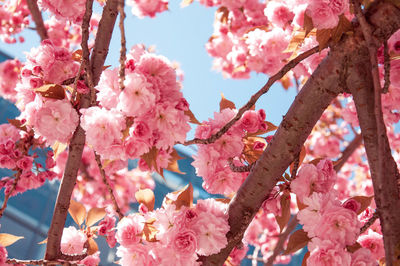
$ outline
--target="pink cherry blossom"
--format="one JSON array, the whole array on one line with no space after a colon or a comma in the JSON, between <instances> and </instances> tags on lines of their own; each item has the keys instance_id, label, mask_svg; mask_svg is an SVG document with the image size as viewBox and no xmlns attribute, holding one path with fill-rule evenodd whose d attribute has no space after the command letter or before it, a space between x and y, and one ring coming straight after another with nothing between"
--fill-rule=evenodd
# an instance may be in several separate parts
<instances>
[{"instance_id":1,"label":"pink cherry blossom","mask_svg":"<svg viewBox=\"0 0 400 266\"><path fill-rule=\"evenodd\" d=\"M32 123L34 126L34 131L41 135L47 139L48 143L53 143L57 141L64 143L68 142L78 124L79 117L76 111L71 105L69 101L65 100L46 100L41 107L38 108L36 112L35 119Z\"/></svg>"},{"instance_id":2,"label":"pink cherry blossom","mask_svg":"<svg viewBox=\"0 0 400 266\"><path fill-rule=\"evenodd\" d=\"M168 10L168 0L149 0L151 1L145 0L130 0L126 3L131 6L132 6L132 11L133 15L137 16L140 18L142 18L146 16L154 17L158 12L162 12L166 10Z\"/></svg>"},{"instance_id":3,"label":"pink cherry blossom","mask_svg":"<svg viewBox=\"0 0 400 266\"><path fill-rule=\"evenodd\" d=\"M191 230L181 230L183 231L178 231L172 241L172 247L183 257L192 257L195 252L197 248L197 241L196 234Z\"/></svg>"},{"instance_id":4,"label":"pink cherry blossom","mask_svg":"<svg viewBox=\"0 0 400 266\"><path fill-rule=\"evenodd\" d=\"M383 243L383 239L382 235L369 229L368 228L367 234L363 235L361 235L358 239L358 241L361 245L363 247L370 250L372 254L373 257L377 260L381 259L385 254L384 246Z\"/></svg>"},{"instance_id":5,"label":"pink cherry blossom","mask_svg":"<svg viewBox=\"0 0 400 266\"><path fill-rule=\"evenodd\" d=\"M42 6L43 8L48 9L58 17L58 18L71 20L73 22L78 23L82 21L85 8L85 1L81 0L76 1L66 0L68 1L54 0L40 0L38 4Z\"/></svg>"},{"instance_id":6,"label":"pink cherry blossom","mask_svg":"<svg viewBox=\"0 0 400 266\"><path fill-rule=\"evenodd\" d=\"M82 254L84 249L84 245L87 240L87 238L85 234L81 231L72 226L71 226L67 228L64 228L61 240L61 251L65 254Z\"/></svg>"},{"instance_id":7,"label":"pink cherry blossom","mask_svg":"<svg viewBox=\"0 0 400 266\"><path fill-rule=\"evenodd\" d=\"M116 239L122 246L127 247L127 248L132 247L139 243L144 226L145 221L143 217L139 215L130 215L121 220L118 224L117 227Z\"/></svg>"},{"instance_id":8,"label":"pink cherry blossom","mask_svg":"<svg viewBox=\"0 0 400 266\"><path fill-rule=\"evenodd\" d=\"M334 242L329 240L322 240L318 238L313 238L311 242L309 242L308 247L310 251L310 256L307 260L307 264L310 265L336 266L351 266L351 255L345 251L343 247L339 246Z\"/></svg>"},{"instance_id":9,"label":"pink cherry blossom","mask_svg":"<svg viewBox=\"0 0 400 266\"><path fill-rule=\"evenodd\" d=\"M351 262L351 266L373 266L377 265L377 263L372 254L371 251L365 248L360 248L352 254L351 255L352 260Z\"/></svg>"}]
</instances>

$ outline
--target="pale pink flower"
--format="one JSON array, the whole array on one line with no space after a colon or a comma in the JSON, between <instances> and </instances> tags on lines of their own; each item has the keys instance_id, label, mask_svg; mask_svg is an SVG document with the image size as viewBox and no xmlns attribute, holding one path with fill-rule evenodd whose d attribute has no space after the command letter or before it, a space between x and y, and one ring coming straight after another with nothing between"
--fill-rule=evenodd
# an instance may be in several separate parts
<instances>
[{"instance_id":1,"label":"pale pink flower","mask_svg":"<svg viewBox=\"0 0 400 266\"><path fill-rule=\"evenodd\" d=\"M48 9L58 17L58 18L71 20L72 22L77 23L81 22L82 21L85 10L85 5L86 1L82 0L75 1L73 0L40 0L38 4L43 8Z\"/></svg>"},{"instance_id":2,"label":"pale pink flower","mask_svg":"<svg viewBox=\"0 0 400 266\"><path fill-rule=\"evenodd\" d=\"M331 160L323 159L317 165L318 175L318 179L314 186L314 191L319 192L326 193L332 189L336 181L336 172L333 167L333 164Z\"/></svg>"},{"instance_id":3,"label":"pale pink flower","mask_svg":"<svg viewBox=\"0 0 400 266\"><path fill-rule=\"evenodd\" d=\"M120 245L117 249L116 255L121 258L119 261L120 264L124 266L135 266L139 265L144 266L149 266L154 265L154 258L149 253L149 249L146 245L138 244L136 245L130 246L129 248L121 246Z\"/></svg>"},{"instance_id":4,"label":"pale pink flower","mask_svg":"<svg viewBox=\"0 0 400 266\"><path fill-rule=\"evenodd\" d=\"M357 214L353 211L337 205L328 205L322 210L322 214L317 226L316 226L314 231L317 237L324 239L328 239L342 245L351 245L355 242L358 235L359 235L361 224L357 218Z\"/></svg>"},{"instance_id":5,"label":"pale pink flower","mask_svg":"<svg viewBox=\"0 0 400 266\"><path fill-rule=\"evenodd\" d=\"M264 10L264 13L267 17L270 22L276 26L283 28L289 24L293 20L294 16L294 15L293 11L289 9L289 8L286 4L281 1L272 1L268 2L267 6Z\"/></svg>"},{"instance_id":6,"label":"pale pink flower","mask_svg":"<svg viewBox=\"0 0 400 266\"><path fill-rule=\"evenodd\" d=\"M310 195L312 187L311 186L314 182L314 181L318 179L318 173L317 169L314 165L310 164L304 164L300 169L296 178L292 181L290 186L293 193L295 193L301 202L304 202L304 199Z\"/></svg>"},{"instance_id":7,"label":"pale pink flower","mask_svg":"<svg viewBox=\"0 0 400 266\"><path fill-rule=\"evenodd\" d=\"M240 121L241 121L240 126L245 130L251 133L257 132L260 128L260 124L258 112L250 110L244 113Z\"/></svg>"},{"instance_id":8,"label":"pale pink flower","mask_svg":"<svg viewBox=\"0 0 400 266\"><path fill-rule=\"evenodd\" d=\"M123 246L128 248L133 247L137 244L138 244L141 239L141 235L144 227L145 220L141 215L135 214L133 214L128 216L123 219L118 223L117 228L116 238L118 242L119 243Z\"/></svg>"},{"instance_id":9,"label":"pale pink flower","mask_svg":"<svg viewBox=\"0 0 400 266\"><path fill-rule=\"evenodd\" d=\"M318 238L313 238L311 242L307 245L310 252L310 256L307 260L307 265L332 266L350 266L351 262L351 255L345 251L343 247L339 246L335 242L328 240L322 240Z\"/></svg>"},{"instance_id":10,"label":"pale pink flower","mask_svg":"<svg viewBox=\"0 0 400 266\"><path fill-rule=\"evenodd\" d=\"M371 252L373 257L377 260L378 260L385 256L385 252L383 242L383 236L380 234L371 230L369 228L367 234L363 235L362 235L358 238L358 242L360 243L362 247L369 249Z\"/></svg>"},{"instance_id":11,"label":"pale pink flower","mask_svg":"<svg viewBox=\"0 0 400 266\"><path fill-rule=\"evenodd\" d=\"M5 247L1 246L0 247L0 265L8 265L6 264L5 263L7 259L8 253Z\"/></svg>"},{"instance_id":12,"label":"pale pink flower","mask_svg":"<svg viewBox=\"0 0 400 266\"><path fill-rule=\"evenodd\" d=\"M349 199L345 201L342 205L344 208L354 211L356 213L360 210L361 206L361 205L362 204L357 201L353 199Z\"/></svg>"},{"instance_id":13,"label":"pale pink flower","mask_svg":"<svg viewBox=\"0 0 400 266\"><path fill-rule=\"evenodd\" d=\"M78 125L79 119L78 115L76 111L68 100L54 100L46 99L42 106L38 108L34 118L33 124L35 132L46 138L47 142L50 144L58 141L63 143L67 143Z\"/></svg>"},{"instance_id":14,"label":"pale pink flower","mask_svg":"<svg viewBox=\"0 0 400 266\"><path fill-rule=\"evenodd\" d=\"M16 166L24 171L27 171L31 170L33 163L33 157L27 156L25 156L23 157L17 161Z\"/></svg>"},{"instance_id":15,"label":"pale pink flower","mask_svg":"<svg viewBox=\"0 0 400 266\"><path fill-rule=\"evenodd\" d=\"M132 6L132 11L133 15L137 16L140 18L142 18L146 16L154 17L158 12L162 12L166 10L168 10L168 0L130 0L126 3L131 6Z\"/></svg>"},{"instance_id":16,"label":"pale pink flower","mask_svg":"<svg viewBox=\"0 0 400 266\"><path fill-rule=\"evenodd\" d=\"M197 254L206 256L217 253L226 246L227 242L226 234L229 230L230 227L226 218L218 217L214 215L204 212L200 212L193 226L193 229L196 233L198 237L198 245Z\"/></svg>"},{"instance_id":17,"label":"pale pink flower","mask_svg":"<svg viewBox=\"0 0 400 266\"><path fill-rule=\"evenodd\" d=\"M351 262L351 266L376 266L377 264L376 260L373 257L370 250L369 250L365 248L361 248L351 254L352 261Z\"/></svg>"},{"instance_id":18,"label":"pale pink flower","mask_svg":"<svg viewBox=\"0 0 400 266\"><path fill-rule=\"evenodd\" d=\"M155 96L151 89L151 85L145 80L144 76L136 73L132 73L127 75L124 83L125 89L121 92L119 96L118 109L123 113L128 116L136 116L143 115L148 112L154 107L155 103Z\"/></svg>"},{"instance_id":19,"label":"pale pink flower","mask_svg":"<svg viewBox=\"0 0 400 266\"><path fill-rule=\"evenodd\" d=\"M80 261L80 264L82 264L86 266L98 266L100 262L100 256L99 258L100 253L98 250L97 252L89 256L88 256L84 259Z\"/></svg>"},{"instance_id":20,"label":"pale pink flower","mask_svg":"<svg viewBox=\"0 0 400 266\"><path fill-rule=\"evenodd\" d=\"M329 1L323 0L314 0L309 4L308 9L307 15L309 15L312 19L314 27L318 29L334 28L338 23L339 19L337 14L332 10L330 6Z\"/></svg>"},{"instance_id":21,"label":"pale pink flower","mask_svg":"<svg viewBox=\"0 0 400 266\"><path fill-rule=\"evenodd\" d=\"M186 258L194 255L197 248L197 240L195 232L191 230L184 229L178 231L172 240L172 248L176 250L181 256Z\"/></svg>"},{"instance_id":22,"label":"pale pink flower","mask_svg":"<svg viewBox=\"0 0 400 266\"><path fill-rule=\"evenodd\" d=\"M61 240L61 251L65 254L82 254L84 249L84 245L87 240L87 238L85 234L81 231L72 226L71 226L67 228L64 228Z\"/></svg>"},{"instance_id":23,"label":"pale pink flower","mask_svg":"<svg viewBox=\"0 0 400 266\"><path fill-rule=\"evenodd\" d=\"M19 130L14 126L10 124L1 124L0 127L0 144L5 143L10 140L13 142L15 142L19 140L20 138Z\"/></svg>"},{"instance_id":24,"label":"pale pink flower","mask_svg":"<svg viewBox=\"0 0 400 266\"><path fill-rule=\"evenodd\" d=\"M119 100L119 95L121 91L119 87L118 76L119 71L118 67L113 69L107 69L102 72L99 82L96 88L98 91L97 96L97 100L100 102L101 106L110 109L116 108Z\"/></svg>"}]
</instances>

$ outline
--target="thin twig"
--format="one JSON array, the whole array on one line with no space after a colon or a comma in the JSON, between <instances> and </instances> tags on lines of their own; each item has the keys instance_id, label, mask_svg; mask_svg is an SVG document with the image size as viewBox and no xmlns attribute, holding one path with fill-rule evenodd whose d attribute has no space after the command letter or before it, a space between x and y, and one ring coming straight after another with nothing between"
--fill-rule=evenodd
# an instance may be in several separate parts
<instances>
[{"instance_id":1,"label":"thin twig","mask_svg":"<svg viewBox=\"0 0 400 266\"><path fill-rule=\"evenodd\" d=\"M120 16L119 25L121 37L121 43L120 56L119 63L120 61L119 78L119 85L121 90L125 89L124 88L125 72L126 48L126 44L125 31L124 26L125 14L124 10L125 2L124 0L119 0L118 9Z\"/></svg>"},{"instance_id":2,"label":"thin twig","mask_svg":"<svg viewBox=\"0 0 400 266\"><path fill-rule=\"evenodd\" d=\"M344 150L343 149L342 156L337 160L337 164L335 164L334 169L337 172L341 171L340 170L347 161L351 156L356 149L361 145L362 141L362 135L360 134L356 134L356 135L354 138Z\"/></svg>"},{"instance_id":3,"label":"thin twig","mask_svg":"<svg viewBox=\"0 0 400 266\"><path fill-rule=\"evenodd\" d=\"M291 172L291 178L294 179L296 177L298 168L299 167L300 155L300 151L295 157L295 158L293 162L293 168Z\"/></svg>"},{"instance_id":4,"label":"thin twig","mask_svg":"<svg viewBox=\"0 0 400 266\"><path fill-rule=\"evenodd\" d=\"M299 55L295 58L287 63L281 70L274 75L269 78L267 82L258 92L253 95L250 99L244 106L240 108L236 116L224 126L216 133L206 139L201 139L197 138L184 142L184 145L199 144L209 144L214 142L218 139L230 129L234 124L236 122L240 119L244 112L245 112L251 108L263 94L267 93L270 88L276 81L280 79L288 72L295 67L298 63L312 55L319 52L319 46L316 46L305 52Z\"/></svg>"},{"instance_id":5,"label":"thin twig","mask_svg":"<svg viewBox=\"0 0 400 266\"><path fill-rule=\"evenodd\" d=\"M288 224L285 230L282 234L280 234L279 238L272 255L269 257L267 261L264 265L268 266L272 266L277 256L281 254L281 253L284 249L284 244L286 240L290 234L296 227L298 223L297 216L296 214Z\"/></svg>"},{"instance_id":6,"label":"thin twig","mask_svg":"<svg viewBox=\"0 0 400 266\"><path fill-rule=\"evenodd\" d=\"M86 3L86 10L84 16L84 18L82 24L82 39L81 43L82 51L82 61L81 66L82 64L84 68L86 73L86 79L88 86L90 90L90 104L91 106L95 105L96 101L96 97L95 92L93 81L93 75L92 70L90 66L89 59L90 54L88 45L90 20L92 15L93 1L94 0L87 0ZM77 79L74 81L77 83ZM74 86L75 88L75 84L74 82ZM79 72L78 77L80 74Z\"/></svg>"},{"instance_id":7,"label":"thin twig","mask_svg":"<svg viewBox=\"0 0 400 266\"><path fill-rule=\"evenodd\" d=\"M360 234L364 233L375 221L379 218L378 213L379 212L375 211L371 218L362 226L360 230Z\"/></svg>"},{"instance_id":8,"label":"thin twig","mask_svg":"<svg viewBox=\"0 0 400 266\"><path fill-rule=\"evenodd\" d=\"M72 265L78 265L78 264L60 260L47 260L43 259L39 260L26 260L12 259L8 259L7 258L6 263L11 264L30 265Z\"/></svg>"},{"instance_id":9,"label":"thin twig","mask_svg":"<svg viewBox=\"0 0 400 266\"><path fill-rule=\"evenodd\" d=\"M233 159L231 158L229 158L228 161L229 166L232 171L235 172L250 172L250 171L255 164L255 163L248 165L237 166L233 163Z\"/></svg>"},{"instance_id":10,"label":"thin twig","mask_svg":"<svg viewBox=\"0 0 400 266\"><path fill-rule=\"evenodd\" d=\"M22 170L20 169L16 175L16 178L15 178L12 186L9 192L5 196L2 207L0 210L0 218L2 217L5 210L6 209L9 198L11 197L13 193L16 188L18 182L22 174Z\"/></svg>"},{"instance_id":11,"label":"thin twig","mask_svg":"<svg viewBox=\"0 0 400 266\"><path fill-rule=\"evenodd\" d=\"M35 22L36 26L36 30L40 37L42 41L46 39L48 39L48 34L46 28L45 28L41 12L40 11L37 4L37 0L27 0L27 4L33 20Z\"/></svg>"},{"instance_id":12,"label":"thin twig","mask_svg":"<svg viewBox=\"0 0 400 266\"><path fill-rule=\"evenodd\" d=\"M388 49L388 44L386 40L384 43L384 85L382 91L382 92L386 94L388 91L390 84L390 57Z\"/></svg>"},{"instance_id":13,"label":"thin twig","mask_svg":"<svg viewBox=\"0 0 400 266\"><path fill-rule=\"evenodd\" d=\"M118 214L120 221L124 216L118 205L114 195L113 190L111 187L110 183L108 181L104 170L101 162L100 157L95 151L95 158L99 168L104 184L106 185L112 200L115 210Z\"/></svg>"}]
</instances>

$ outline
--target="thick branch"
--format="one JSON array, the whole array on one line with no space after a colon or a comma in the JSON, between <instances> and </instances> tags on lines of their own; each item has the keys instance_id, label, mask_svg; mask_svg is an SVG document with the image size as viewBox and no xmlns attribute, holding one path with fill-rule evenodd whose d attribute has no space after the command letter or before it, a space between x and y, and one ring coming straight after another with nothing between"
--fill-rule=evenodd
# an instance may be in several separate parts
<instances>
[{"instance_id":1,"label":"thick branch","mask_svg":"<svg viewBox=\"0 0 400 266\"><path fill-rule=\"evenodd\" d=\"M196 138L192 140L184 142L184 145L199 144L209 144L214 142L220 138L223 135L241 118L243 114L253 106L262 95L268 92L271 86L299 63L303 60L319 51L319 46L317 46L301 54L292 60L287 63L279 72L269 78L266 84L255 94L251 98L244 106L240 108L236 116L224 126L216 133L206 139L202 139Z\"/></svg>"},{"instance_id":2,"label":"thick branch","mask_svg":"<svg viewBox=\"0 0 400 266\"><path fill-rule=\"evenodd\" d=\"M225 260L233 248L240 243L244 233L254 216L264 201L268 196L280 177L299 153L303 144L314 126L326 108L330 103L340 92L339 86L338 82L341 70L341 62L344 58L344 50L331 51L329 55L320 65L302 88L276 132L271 142L255 165L235 196L231 201L228 209L229 217L230 230L227 234L228 244L220 253L206 257L200 258L204 265L222 265Z\"/></svg>"},{"instance_id":3,"label":"thick branch","mask_svg":"<svg viewBox=\"0 0 400 266\"><path fill-rule=\"evenodd\" d=\"M254 216L280 177L294 159L295 155L299 153L304 142L325 109L339 92L339 81L342 70L342 63L345 58L356 55L360 47L360 40L355 37L360 35L359 29L355 27L355 35L347 35L336 45L332 47L330 52L317 68L299 93L279 127L274 137L230 203L228 208L230 230L227 234L228 242L227 246L217 254L200 258L204 265L222 265L233 248L240 243L244 233ZM375 21L375 37L382 41L386 39L400 27L400 15L393 13L398 11L392 4L384 3L376 6L370 18ZM349 65L348 73L355 71L361 66Z\"/></svg>"},{"instance_id":4,"label":"thick branch","mask_svg":"<svg viewBox=\"0 0 400 266\"><path fill-rule=\"evenodd\" d=\"M345 149L342 153L342 155L338 160L336 165L335 163L334 170L337 172L339 172L343 166L351 156L357 148L361 145L362 141L362 136L361 134L357 134L354 138Z\"/></svg>"},{"instance_id":5,"label":"thick branch","mask_svg":"<svg viewBox=\"0 0 400 266\"><path fill-rule=\"evenodd\" d=\"M75 185L77 176L81 161L82 154L85 142L85 132L79 125L71 140L68 151L69 151L66 166L58 194L52 221L48 234L48 239L45 258L47 260L55 260L59 258L61 254L60 247L60 243L70 201L71 196ZM94 87L98 83L108 51L110 41L116 18L118 0L108 0L104 8L96 37L94 49L90 64L93 75L92 80ZM85 94L81 99L80 108L88 108L90 105L90 98ZM90 13L90 10L85 11Z\"/></svg>"},{"instance_id":6,"label":"thick branch","mask_svg":"<svg viewBox=\"0 0 400 266\"><path fill-rule=\"evenodd\" d=\"M31 14L32 18L34 21L36 25L36 30L40 37L42 41L49 38L48 37L48 36L46 28L45 28L41 12L38 7L37 2L37 0L27 0L27 4Z\"/></svg>"}]
</instances>

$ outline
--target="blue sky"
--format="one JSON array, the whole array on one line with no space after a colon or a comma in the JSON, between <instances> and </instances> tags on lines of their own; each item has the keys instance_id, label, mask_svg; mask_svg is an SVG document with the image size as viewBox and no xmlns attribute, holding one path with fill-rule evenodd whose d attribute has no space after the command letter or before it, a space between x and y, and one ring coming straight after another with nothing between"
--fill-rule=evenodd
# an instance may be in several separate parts
<instances>
[{"instance_id":1,"label":"blue sky","mask_svg":"<svg viewBox=\"0 0 400 266\"><path fill-rule=\"evenodd\" d=\"M251 95L261 88L267 80L267 75L253 73L251 79L245 80L238 80L224 79L221 73L212 70L212 59L208 54L205 48L205 44L213 32L214 8L207 8L195 2L186 8L180 8L179 1L170 1L169 10L158 15L153 19L149 18L139 19L132 15L129 6L126 7L127 20L125 28L126 32L128 49L138 43L143 43L147 46L155 45L157 53L164 55L172 61L177 61L186 75L183 84L183 93L190 105L191 110L200 121L205 120L213 116L213 112L219 111L219 103L221 92L228 99L233 101L238 108L248 101ZM267 119L275 124L279 124L283 116L286 112L296 93L294 87L285 92L278 83L267 94L262 97L256 105L257 108L265 108L267 115ZM31 47L39 46L39 39L33 30L24 30L25 43L12 45L0 43L0 49L12 56L25 60L24 51L29 51ZM117 23L106 63L117 67L118 63L120 38ZM94 8L97 13L102 11L98 8ZM188 137L193 137L193 129Z\"/></svg>"}]
</instances>

